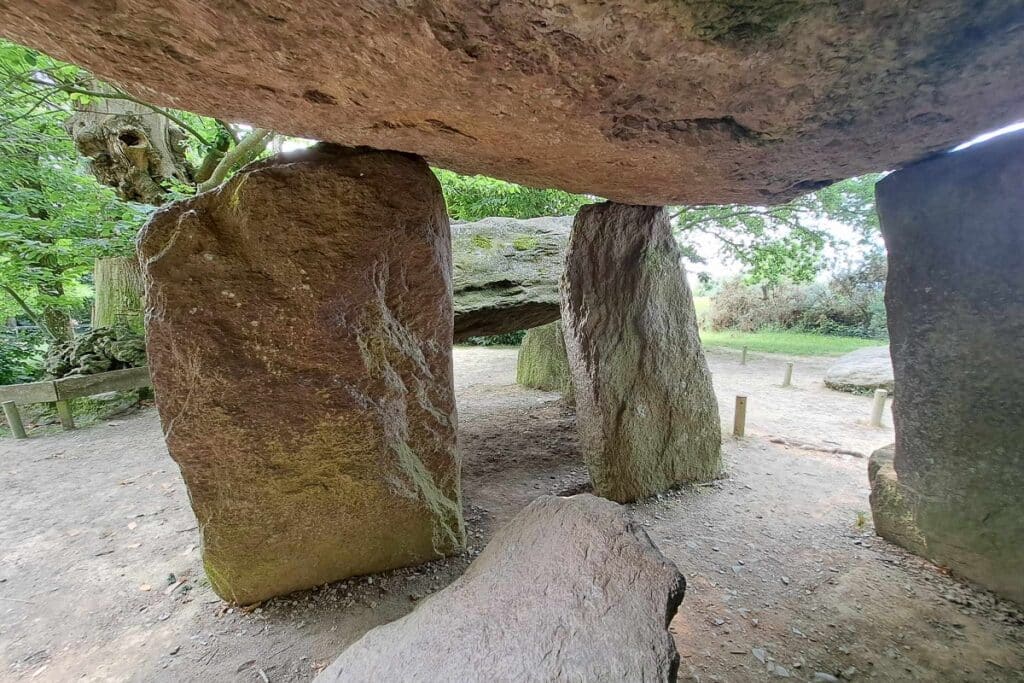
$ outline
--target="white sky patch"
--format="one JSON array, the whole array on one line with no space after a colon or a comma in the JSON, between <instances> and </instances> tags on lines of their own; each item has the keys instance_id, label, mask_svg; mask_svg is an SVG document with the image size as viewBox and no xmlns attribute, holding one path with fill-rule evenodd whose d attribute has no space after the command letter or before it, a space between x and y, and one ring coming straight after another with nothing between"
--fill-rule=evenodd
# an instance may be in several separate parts
<instances>
[{"instance_id":1,"label":"white sky patch","mask_svg":"<svg viewBox=\"0 0 1024 683\"><path fill-rule=\"evenodd\" d=\"M1024 130L1024 121L1020 121L980 135L953 148L951 151L958 151L999 136L1018 131Z\"/></svg>"}]
</instances>

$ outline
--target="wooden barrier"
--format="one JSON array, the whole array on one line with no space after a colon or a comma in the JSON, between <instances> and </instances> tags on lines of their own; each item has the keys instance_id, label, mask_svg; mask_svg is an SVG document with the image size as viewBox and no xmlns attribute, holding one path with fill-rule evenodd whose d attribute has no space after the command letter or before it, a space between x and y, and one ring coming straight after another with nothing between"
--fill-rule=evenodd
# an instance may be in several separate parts
<instances>
[{"instance_id":1,"label":"wooden barrier","mask_svg":"<svg viewBox=\"0 0 1024 683\"><path fill-rule=\"evenodd\" d=\"M14 423L21 427L21 421L17 406L38 403L55 403L63 430L75 429L74 420L69 400L112 391L128 391L152 386L148 366L144 366L88 375L72 376L54 380L12 385L0 386L0 402L4 407L4 412L16 438L26 438L22 427L20 437Z\"/></svg>"}]
</instances>

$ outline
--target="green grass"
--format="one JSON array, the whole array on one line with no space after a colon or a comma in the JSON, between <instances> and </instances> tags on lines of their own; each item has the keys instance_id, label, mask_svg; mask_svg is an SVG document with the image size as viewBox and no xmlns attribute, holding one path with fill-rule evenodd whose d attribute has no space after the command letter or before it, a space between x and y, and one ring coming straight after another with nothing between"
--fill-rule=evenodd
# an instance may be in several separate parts
<instances>
[{"instance_id":1,"label":"green grass","mask_svg":"<svg viewBox=\"0 0 1024 683\"><path fill-rule=\"evenodd\" d=\"M765 331L752 333L733 331L716 331L700 330L702 342L706 348L724 348L740 350L745 346L752 352L781 354L803 356L818 356L841 355L862 347L885 345L883 340L833 336L791 331Z\"/></svg>"}]
</instances>

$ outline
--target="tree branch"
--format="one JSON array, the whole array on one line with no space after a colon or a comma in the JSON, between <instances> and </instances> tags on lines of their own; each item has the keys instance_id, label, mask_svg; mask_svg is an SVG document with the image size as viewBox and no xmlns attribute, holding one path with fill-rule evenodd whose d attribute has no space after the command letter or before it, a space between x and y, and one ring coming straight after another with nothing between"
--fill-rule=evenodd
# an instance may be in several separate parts
<instances>
[{"instance_id":1,"label":"tree branch","mask_svg":"<svg viewBox=\"0 0 1024 683\"><path fill-rule=\"evenodd\" d=\"M255 128L233 148L226 153L208 179L198 185L198 192L204 192L214 188L221 184L231 169L237 165L246 163L256 156L265 149L268 140L275 134L271 131Z\"/></svg>"},{"instance_id":2,"label":"tree branch","mask_svg":"<svg viewBox=\"0 0 1024 683\"><path fill-rule=\"evenodd\" d=\"M33 323L47 334L53 341L58 341L57 337L43 321L14 289L5 284L0 284L0 288L6 291L23 310Z\"/></svg>"},{"instance_id":3,"label":"tree branch","mask_svg":"<svg viewBox=\"0 0 1024 683\"><path fill-rule=\"evenodd\" d=\"M90 90L67 84L55 80L52 84L41 80L31 79L34 84L56 88L69 93L81 94L91 97L129 101L149 109L167 118L192 135L207 148L214 146L203 135L179 117L162 108L152 105L119 90L111 93Z\"/></svg>"}]
</instances>

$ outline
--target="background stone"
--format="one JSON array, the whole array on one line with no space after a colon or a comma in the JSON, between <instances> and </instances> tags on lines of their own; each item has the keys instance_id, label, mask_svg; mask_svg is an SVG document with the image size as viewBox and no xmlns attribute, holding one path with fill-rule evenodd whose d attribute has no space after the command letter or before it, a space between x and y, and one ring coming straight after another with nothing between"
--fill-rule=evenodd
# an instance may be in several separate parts
<instances>
[{"instance_id":1,"label":"background stone","mask_svg":"<svg viewBox=\"0 0 1024 683\"><path fill-rule=\"evenodd\" d=\"M828 369L824 377L824 384L832 389L854 393L866 393L878 389L884 389L892 393L894 388L892 363L888 346L860 348L840 357Z\"/></svg>"},{"instance_id":2,"label":"background stone","mask_svg":"<svg viewBox=\"0 0 1024 683\"><path fill-rule=\"evenodd\" d=\"M472 336L498 335L543 325L559 318L559 281L564 264L564 256L572 223L572 216L520 219L497 217L452 225L452 243L454 267L455 340L460 341Z\"/></svg>"},{"instance_id":3,"label":"background stone","mask_svg":"<svg viewBox=\"0 0 1024 683\"><path fill-rule=\"evenodd\" d=\"M561 391L566 399L572 401L572 386L561 321L557 321L543 326L528 330L519 348L517 360L516 382L522 386L547 391Z\"/></svg>"}]
</instances>

